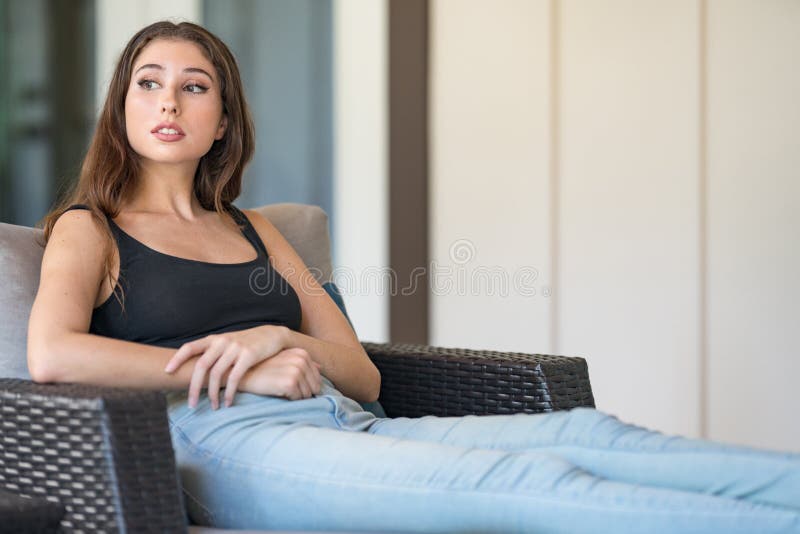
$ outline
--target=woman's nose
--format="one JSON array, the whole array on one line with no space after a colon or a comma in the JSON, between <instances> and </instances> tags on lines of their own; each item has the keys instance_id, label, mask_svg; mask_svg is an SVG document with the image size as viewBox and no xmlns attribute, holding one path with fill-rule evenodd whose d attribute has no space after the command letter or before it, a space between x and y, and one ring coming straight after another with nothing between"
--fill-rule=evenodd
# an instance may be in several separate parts
<instances>
[{"instance_id":1,"label":"woman's nose","mask_svg":"<svg viewBox=\"0 0 800 534\"><path fill-rule=\"evenodd\" d=\"M171 91L164 91L163 98L162 96L161 103L162 113L174 114L177 115L179 111L176 97L174 95Z\"/></svg>"},{"instance_id":2,"label":"woman's nose","mask_svg":"<svg viewBox=\"0 0 800 534\"><path fill-rule=\"evenodd\" d=\"M177 115L178 111L177 104L173 101L166 101L162 103L162 113L174 114Z\"/></svg>"}]
</instances>

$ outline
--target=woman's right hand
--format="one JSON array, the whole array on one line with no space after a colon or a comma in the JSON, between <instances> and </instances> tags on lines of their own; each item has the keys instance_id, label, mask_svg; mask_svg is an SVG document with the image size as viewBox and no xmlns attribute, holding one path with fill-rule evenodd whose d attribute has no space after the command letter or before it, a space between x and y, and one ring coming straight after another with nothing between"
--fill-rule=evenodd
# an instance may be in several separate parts
<instances>
[{"instance_id":1,"label":"woman's right hand","mask_svg":"<svg viewBox=\"0 0 800 534\"><path fill-rule=\"evenodd\" d=\"M282 397L292 400L298 400L311 397L320 393L322 383L319 364L313 360L306 350L301 348L288 348L280 352L249 369L240 381L238 389L246 392L270 396Z\"/></svg>"}]
</instances>

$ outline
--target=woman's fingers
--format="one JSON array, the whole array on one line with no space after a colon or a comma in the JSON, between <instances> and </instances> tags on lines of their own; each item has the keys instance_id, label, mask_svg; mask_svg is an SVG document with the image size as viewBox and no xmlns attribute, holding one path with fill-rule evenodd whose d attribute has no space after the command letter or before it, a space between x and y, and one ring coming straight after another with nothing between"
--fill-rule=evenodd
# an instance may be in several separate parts
<instances>
[{"instance_id":1,"label":"woman's fingers","mask_svg":"<svg viewBox=\"0 0 800 534\"><path fill-rule=\"evenodd\" d=\"M308 381L308 378L304 370L300 367L294 367L293 369L294 379L300 394L300 399L310 398L312 395L311 390L311 386Z\"/></svg>"},{"instance_id":2,"label":"woman's fingers","mask_svg":"<svg viewBox=\"0 0 800 534\"><path fill-rule=\"evenodd\" d=\"M319 371L320 365L307 354L307 363L305 367L306 376L313 395L319 394L321 391L321 376Z\"/></svg>"},{"instance_id":3,"label":"woman's fingers","mask_svg":"<svg viewBox=\"0 0 800 534\"><path fill-rule=\"evenodd\" d=\"M319 394L321 389L321 381L318 364L313 360L309 358L309 362L306 369L306 374L307 380L310 386L312 395Z\"/></svg>"},{"instance_id":4,"label":"woman's fingers","mask_svg":"<svg viewBox=\"0 0 800 534\"><path fill-rule=\"evenodd\" d=\"M306 354L303 349L296 348L292 348L283 351L270 360L276 365L275 372L281 376L278 395L286 398L290 400L298 400L311 397L311 385L308 383Z\"/></svg>"},{"instance_id":5,"label":"woman's fingers","mask_svg":"<svg viewBox=\"0 0 800 534\"><path fill-rule=\"evenodd\" d=\"M306 350L298 347L282 350L275 345L281 338L263 326L243 331L223 334L213 334L185 344L179 348L165 366L165 372L171 373L188 360L197 356L189 385L188 404L193 408L197 407L205 382L208 389L207 394L214 411L220 407L220 390L225 380L225 406L230 406L241 381L245 379L268 394L283 396L294 400L312 397L322 391L322 380L319 364L314 361ZM267 361L270 372L251 381L248 371L254 366Z\"/></svg>"},{"instance_id":6,"label":"woman's fingers","mask_svg":"<svg viewBox=\"0 0 800 534\"><path fill-rule=\"evenodd\" d=\"M170 373L178 368L190 358L197 354L205 351L211 345L211 340L208 336L197 340L183 344L176 352L167 363L165 367L165 372Z\"/></svg>"},{"instance_id":7,"label":"woman's fingers","mask_svg":"<svg viewBox=\"0 0 800 534\"><path fill-rule=\"evenodd\" d=\"M212 338L210 345L195 363L194 369L190 383L188 400L191 408L196 407L205 379L206 372L210 369L221 355L225 347L224 341L220 338Z\"/></svg>"},{"instance_id":8,"label":"woman's fingers","mask_svg":"<svg viewBox=\"0 0 800 534\"><path fill-rule=\"evenodd\" d=\"M273 381L276 390L275 394L294 400L309 398L322 392L322 378L320 372L320 366L305 349L299 348L286 349L265 360L257 358L255 353L246 346L225 336L212 336L185 345L174 360L178 361L194 353L201 347L206 347L196 362L189 388L188 404L193 408L197 405L208 372L208 389L207 393L212 409L217 410L220 405L220 391L225 373L228 373L225 385L224 403L226 407L231 406L240 383L251 368L263 361L271 371L272 378L264 377L269 381Z\"/></svg>"},{"instance_id":9,"label":"woman's fingers","mask_svg":"<svg viewBox=\"0 0 800 534\"><path fill-rule=\"evenodd\" d=\"M221 356L216 362L211 369L208 382L207 393L211 403L212 409L216 410L219 406L219 391L223 375L234 363L238 357L240 352L240 348L237 344L233 343L226 347Z\"/></svg>"},{"instance_id":10,"label":"woman's fingers","mask_svg":"<svg viewBox=\"0 0 800 534\"><path fill-rule=\"evenodd\" d=\"M317 379L315 376L318 372L314 364L316 363L304 349L298 348L294 349L296 360L296 365L302 375L301 378L301 382L304 386L303 391L303 398L309 398L318 392L317 385Z\"/></svg>"},{"instance_id":11,"label":"woman's fingers","mask_svg":"<svg viewBox=\"0 0 800 534\"><path fill-rule=\"evenodd\" d=\"M251 368L252 363L247 361L245 358L240 358L236 363L233 368L227 379L225 395L225 407L229 407L232 405L234 397L240 381L246 373Z\"/></svg>"}]
</instances>

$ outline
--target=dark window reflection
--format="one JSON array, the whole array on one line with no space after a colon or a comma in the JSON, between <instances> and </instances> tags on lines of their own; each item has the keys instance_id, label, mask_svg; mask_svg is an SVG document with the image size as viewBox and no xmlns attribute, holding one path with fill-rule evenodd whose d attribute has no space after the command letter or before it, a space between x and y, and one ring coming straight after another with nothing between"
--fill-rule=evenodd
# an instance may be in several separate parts
<instances>
[{"instance_id":1,"label":"dark window reflection","mask_svg":"<svg viewBox=\"0 0 800 534\"><path fill-rule=\"evenodd\" d=\"M0 221L32 226L46 213L60 192L77 177L81 161L86 150L95 118L94 101L94 0L0 0L0 178Z\"/></svg>"},{"instance_id":2,"label":"dark window reflection","mask_svg":"<svg viewBox=\"0 0 800 534\"><path fill-rule=\"evenodd\" d=\"M332 202L332 3L328 0L205 0L203 4L203 24L223 39L237 57L256 128L256 153L244 176L243 193L236 205L246 208L277 202L300 202L323 206L333 221Z\"/></svg>"}]
</instances>

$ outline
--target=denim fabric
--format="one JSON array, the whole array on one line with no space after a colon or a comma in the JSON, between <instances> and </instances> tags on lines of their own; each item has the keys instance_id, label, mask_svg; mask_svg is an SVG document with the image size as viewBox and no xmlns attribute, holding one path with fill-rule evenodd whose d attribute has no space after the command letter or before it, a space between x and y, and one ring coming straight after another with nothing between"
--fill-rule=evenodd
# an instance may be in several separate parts
<instances>
[{"instance_id":1,"label":"denim fabric","mask_svg":"<svg viewBox=\"0 0 800 534\"><path fill-rule=\"evenodd\" d=\"M630 425L592 409L531 415L400 418L378 418L341 393L325 378L322 395L297 401L238 392L233 406L213 411L205 393L194 410L187 406L185 392L169 394L169 416L172 437L189 515L198 524L227 528L256 529L352 530L406 532L533 532L540 533L623 532L737 533L800 532L800 455L765 451L669 436Z\"/></svg>"}]
</instances>

